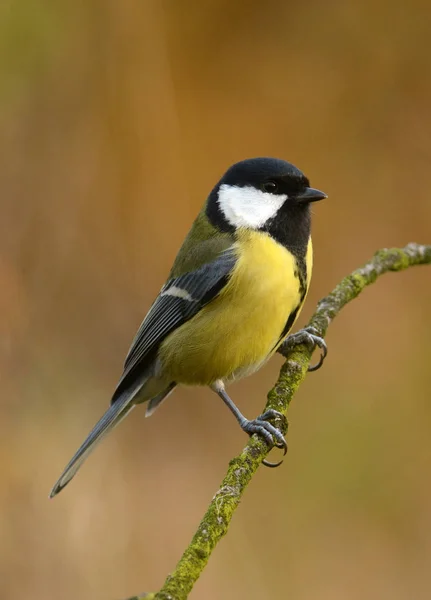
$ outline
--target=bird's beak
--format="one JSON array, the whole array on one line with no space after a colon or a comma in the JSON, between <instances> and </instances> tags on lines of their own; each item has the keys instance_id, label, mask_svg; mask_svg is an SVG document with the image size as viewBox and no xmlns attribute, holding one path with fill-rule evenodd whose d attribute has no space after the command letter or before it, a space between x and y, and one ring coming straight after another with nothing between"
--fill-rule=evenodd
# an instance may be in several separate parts
<instances>
[{"instance_id":1,"label":"bird's beak","mask_svg":"<svg viewBox=\"0 0 431 600\"><path fill-rule=\"evenodd\" d=\"M317 189L307 187L295 197L298 202L302 204L303 203L308 203L318 201L327 198L327 195L323 192Z\"/></svg>"}]
</instances>

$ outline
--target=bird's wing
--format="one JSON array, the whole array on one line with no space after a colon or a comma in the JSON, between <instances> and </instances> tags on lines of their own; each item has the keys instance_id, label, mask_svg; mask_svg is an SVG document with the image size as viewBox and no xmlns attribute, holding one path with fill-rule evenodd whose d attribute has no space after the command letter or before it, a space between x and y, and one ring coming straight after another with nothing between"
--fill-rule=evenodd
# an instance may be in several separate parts
<instances>
[{"instance_id":1,"label":"bird's wing","mask_svg":"<svg viewBox=\"0 0 431 600\"><path fill-rule=\"evenodd\" d=\"M142 374L142 370L149 364L160 344L172 330L178 327L193 317L206 304L216 297L226 284L237 260L233 247L223 252L214 260L192 271L171 279L164 285L141 325L134 339L125 361L124 371L113 397L112 403L128 388L136 383L136 379Z\"/></svg>"}]
</instances>

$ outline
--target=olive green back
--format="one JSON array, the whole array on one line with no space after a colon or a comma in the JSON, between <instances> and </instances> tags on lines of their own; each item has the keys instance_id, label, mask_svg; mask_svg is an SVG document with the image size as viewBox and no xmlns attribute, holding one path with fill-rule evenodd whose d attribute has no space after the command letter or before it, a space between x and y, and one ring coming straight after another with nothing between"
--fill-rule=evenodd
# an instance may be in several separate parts
<instances>
[{"instance_id":1,"label":"olive green back","mask_svg":"<svg viewBox=\"0 0 431 600\"><path fill-rule=\"evenodd\" d=\"M221 232L210 223L206 215L206 205L204 205L194 222L177 255L170 273L170 278L179 276L183 274L197 269L204 264L212 261L223 251L230 247L235 240L234 234Z\"/></svg>"}]
</instances>

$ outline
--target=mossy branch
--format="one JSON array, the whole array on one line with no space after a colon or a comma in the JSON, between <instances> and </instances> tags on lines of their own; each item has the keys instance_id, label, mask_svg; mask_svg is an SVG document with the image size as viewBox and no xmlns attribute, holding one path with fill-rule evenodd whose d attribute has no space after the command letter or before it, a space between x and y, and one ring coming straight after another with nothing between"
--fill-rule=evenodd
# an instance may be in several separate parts
<instances>
[{"instance_id":1,"label":"mossy branch","mask_svg":"<svg viewBox=\"0 0 431 600\"><path fill-rule=\"evenodd\" d=\"M254 434L239 456L230 461L227 473L218 490L214 496L190 544L183 554L173 573L167 577L165 584L159 592L132 597L128 600L182 600L186 599L207 563L210 556L216 545L227 532L232 518L247 485L263 460L269 452L268 445ZM412 266L431 263L431 245L424 246L412 243L401 249L383 249L378 251L370 261L342 280L331 293L319 302L316 310L309 323L320 336L324 337L330 323L347 303L354 299L381 275L389 271L401 271ZM277 382L268 395L268 400L265 410L272 408L286 415L292 398L307 373L312 353L304 344L296 347L289 355L282 367ZM287 429L286 422L283 427Z\"/></svg>"}]
</instances>

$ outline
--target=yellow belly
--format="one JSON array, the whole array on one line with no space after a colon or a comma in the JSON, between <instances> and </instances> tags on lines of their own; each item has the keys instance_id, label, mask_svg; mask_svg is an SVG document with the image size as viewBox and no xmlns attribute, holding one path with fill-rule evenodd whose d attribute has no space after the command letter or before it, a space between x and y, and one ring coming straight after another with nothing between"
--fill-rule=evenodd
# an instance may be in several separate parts
<instances>
[{"instance_id":1,"label":"yellow belly","mask_svg":"<svg viewBox=\"0 0 431 600\"><path fill-rule=\"evenodd\" d=\"M220 294L189 321L170 334L161 345L159 355L165 376L178 383L189 385L209 385L219 379L227 381L255 372L275 351L290 314L301 304L296 262L292 254L266 234L248 231L240 233L237 245L239 258L228 284ZM311 274L311 241L307 255L308 276L307 287Z\"/></svg>"}]
</instances>

